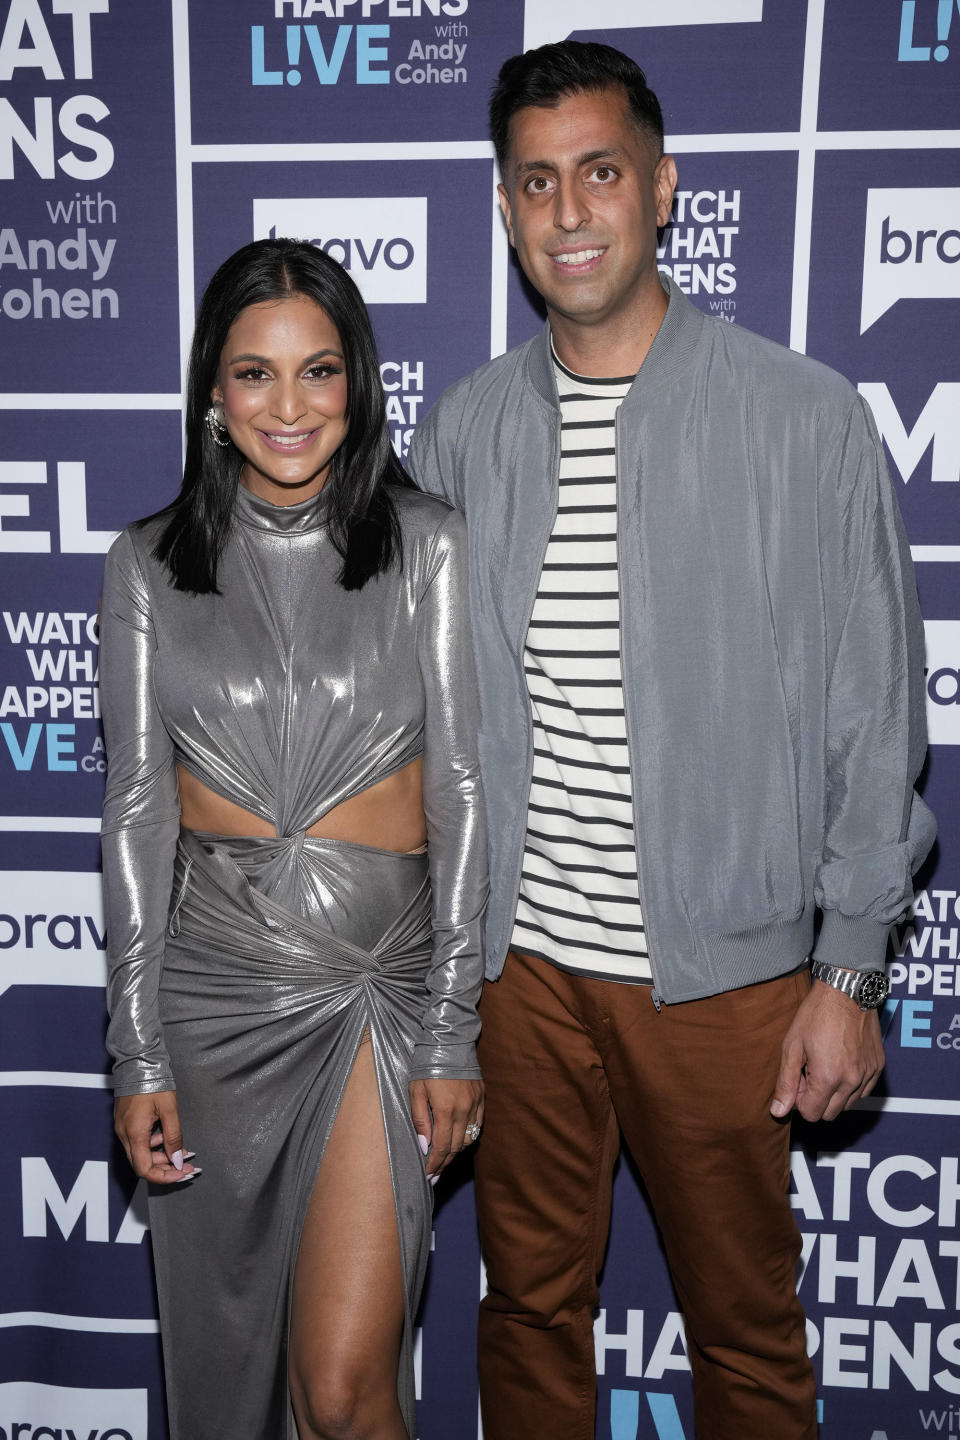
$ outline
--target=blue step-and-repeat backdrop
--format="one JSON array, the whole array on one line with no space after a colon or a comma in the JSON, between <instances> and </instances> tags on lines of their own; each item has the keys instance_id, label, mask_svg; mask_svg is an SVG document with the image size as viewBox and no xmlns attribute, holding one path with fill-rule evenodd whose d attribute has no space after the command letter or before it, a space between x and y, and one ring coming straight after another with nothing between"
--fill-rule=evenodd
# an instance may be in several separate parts
<instances>
[{"instance_id":1,"label":"blue step-and-repeat backdrop","mask_svg":"<svg viewBox=\"0 0 960 1440\"><path fill-rule=\"evenodd\" d=\"M912 916L892 937L892 996L883 1014L889 1062L880 1093L837 1124L797 1132L792 1190L805 1248L800 1285L818 1377L824 1440L894 1440L960 1435L960 829L955 815L960 748L960 0L192 0L3 0L0 4L0 880L0 1440L164 1440L166 1431L145 1208L113 1142L103 1037L103 933L97 831L105 765L98 720L96 619L103 554L117 529L170 498L179 484L181 372L197 295L218 261L244 242L274 233L309 237L348 266L373 309L394 440L402 454L419 418L449 382L533 332L540 320L511 260L495 200L495 168L485 126L486 97L500 60L523 48L570 35L607 40L639 59L662 98L681 183L660 263L706 312L804 350L844 372L869 399L884 437L916 561L927 628L930 759L925 791L940 819L939 851L924 873ZM617 1178L613 1231L596 1328L600 1440L693 1440L684 1332L638 1183L625 1162ZM469 1175L463 1170L439 1188L433 1257L417 1350L421 1440L458 1440L478 1434L472 1341L482 1280ZM184 1304L203 1275L182 1275Z\"/></svg>"}]
</instances>

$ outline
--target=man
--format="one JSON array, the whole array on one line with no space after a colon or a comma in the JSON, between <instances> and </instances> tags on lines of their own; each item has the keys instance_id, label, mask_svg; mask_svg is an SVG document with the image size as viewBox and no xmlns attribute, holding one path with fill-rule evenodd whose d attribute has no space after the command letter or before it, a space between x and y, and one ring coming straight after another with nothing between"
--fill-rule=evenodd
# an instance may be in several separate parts
<instances>
[{"instance_id":1,"label":"man","mask_svg":"<svg viewBox=\"0 0 960 1440\"><path fill-rule=\"evenodd\" d=\"M739 328L705 318L656 268L657 229L669 221L677 168L663 152L661 108L634 62L610 47L563 42L506 61L490 106L503 214L523 271L547 303L547 331L451 388L415 435L413 473L467 512L481 713L480 748L492 844L481 1062L489 1088L476 1183L489 1286L479 1317L481 1393L486 1440L588 1440L594 1433L593 1317L609 1219L611 1176L621 1132L645 1180L685 1316L699 1440L811 1440L816 1434L814 1387L793 1275L800 1244L788 1197L790 1111L828 1120L872 1089L883 1063L878 1018L887 930L911 900L911 874L932 843L932 818L911 788L924 756L921 630L909 558L875 427L863 402L840 376Z\"/></svg>"}]
</instances>

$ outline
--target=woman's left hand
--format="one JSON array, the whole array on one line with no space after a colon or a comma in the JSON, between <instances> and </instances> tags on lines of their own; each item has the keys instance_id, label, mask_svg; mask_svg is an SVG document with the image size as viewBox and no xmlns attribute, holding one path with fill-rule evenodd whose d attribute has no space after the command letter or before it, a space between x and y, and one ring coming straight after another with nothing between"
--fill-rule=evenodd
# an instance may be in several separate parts
<instances>
[{"instance_id":1,"label":"woman's left hand","mask_svg":"<svg viewBox=\"0 0 960 1440\"><path fill-rule=\"evenodd\" d=\"M431 1078L410 1082L409 1089L412 1118L426 1156L425 1167L428 1178L434 1183L451 1159L476 1138L476 1132L470 1127L483 1125L484 1087L480 1080Z\"/></svg>"}]
</instances>

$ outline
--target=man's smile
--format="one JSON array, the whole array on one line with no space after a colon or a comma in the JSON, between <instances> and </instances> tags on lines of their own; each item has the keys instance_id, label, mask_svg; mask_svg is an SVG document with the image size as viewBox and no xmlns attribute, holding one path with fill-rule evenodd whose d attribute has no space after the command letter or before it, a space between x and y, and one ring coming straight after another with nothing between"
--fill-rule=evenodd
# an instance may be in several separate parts
<instances>
[{"instance_id":1,"label":"man's smile","mask_svg":"<svg viewBox=\"0 0 960 1440\"><path fill-rule=\"evenodd\" d=\"M580 249L552 253L550 257L554 263L567 269L584 267L585 268L593 268L593 264L601 259L606 252L606 247L585 247Z\"/></svg>"}]
</instances>

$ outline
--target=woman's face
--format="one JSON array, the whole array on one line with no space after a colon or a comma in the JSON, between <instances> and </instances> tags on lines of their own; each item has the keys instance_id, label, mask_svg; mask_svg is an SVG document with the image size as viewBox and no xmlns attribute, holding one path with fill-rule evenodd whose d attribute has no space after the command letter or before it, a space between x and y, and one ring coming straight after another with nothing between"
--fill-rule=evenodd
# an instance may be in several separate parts
<instances>
[{"instance_id":1,"label":"woman's face","mask_svg":"<svg viewBox=\"0 0 960 1440\"><path fill-rule=\"evenodd\" d=\"M347 432L348 386L339 333L325 311L308 296L296 295L285 299L254 304L241 311L227 334L211 399L223 406L225 424L233 442L246 460L239 479L252 493L277 505L293 504L319 493L328 478L330 463Z\"/></svg>"}]
</instances>

